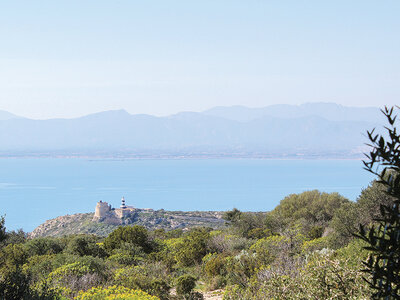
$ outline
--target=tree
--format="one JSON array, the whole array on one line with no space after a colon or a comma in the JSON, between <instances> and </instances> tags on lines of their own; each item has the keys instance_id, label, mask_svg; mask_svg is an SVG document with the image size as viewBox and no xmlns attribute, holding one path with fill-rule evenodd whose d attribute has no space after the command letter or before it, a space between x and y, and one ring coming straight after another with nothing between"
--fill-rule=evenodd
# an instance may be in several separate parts
<instances>
[{"instance_id":1,"label":"tree","mask_svg":"<svg viewBox=\"0 0 400 300\"><path fill-rule=\"evenodd\" d=\"M233 209L233 210L225 212L223 216L223 219L230 222L234 222L240 219L242 212L236 208Z\"/></svg>"},{"instance_id":2,"label":"tree","mask_svg":"<svg viewBox=\"0 0 400 300\"><path fill-rule=\"evenodd\" d=\"M354 238L354 234L358 232L359 225L367 226L373 223L373 220L380 216L380 204L389 205L396 199L386 193L386 186L374 180L367 188L363 189L356 202L349 202L342 205L335 213L329 225L334 230L329 236L329 241L330 247L334 248L334 249L342 247L348 244Z\"/></svg>"},{"instance_id":3,"label":"tree","mask_svg":"<svg viewBox=\"0 0 400 300\"><path fill-rule=\"evenodd\" d=\"M0 219L0 243L4 241L6 238L7 237L6 233L5 220L4 216L1 216Z\"/></svg>"},{"instance_id":4,"label":"tree","mask_svg":"<svg viewBox=\"0 0 400 300\"><path fill-rule=\"evenodd\" d=\"M292 194L284 198L277 207L266 216L266 226L274 232L282 233L287 228L296 224L300 224L302 228L303 233L312 238L316 238L320 237L328 226L337 211L344 205L350 202L350 201L337 193L324 193L317 190L313 190L297 194Z\"/></svg>"},{"instance_id":5,"label":"tree","mask_svg":"<svg viewBox=\"0 0 400 300\"><path fill-rule=\"evenodd\" d=\"M28 256L26 252L22 246L17 244L15 245L11 244L1 249L0 254L0 299L6 299L13 300L26 299L29 294L29 283L30 279L28 275L22 269L23 264L26 262Z\"/></svg>"},{"instance_id":6,"label":"tree","mask_svg":"<svg viewBox=\"0 0 400 300\"><path fill-rule=\"evenodd\" d=\"M261 213L246 213L242 212L235 208L232 210L224 213L223 218L230 223L240 236L249 237L255 232L252 230L260 228L264 227L265 214Z\"/></svg>"},{"instance_id":7,"label":"tree","mask_svg":"<svg viewBox=\"0 0 400 300\"><path fill-rule=\"evenodd\" d=\"M353 239L354 239L354 235L357 231L359 227L360 221L359 207L357 203L349 202L342 205L335 214L333 218L330 223L330 227L334 230L329 236L329 241L330 247L336 249L342 247L346 245Z\"/></svg>"},{"instance_id":8,"label":"tree","mask_svg":"<svg viewBox=\"0 0 400 300\"><path fill-rule=\"evenodd\" d=\"M361 192L361 194L357 200L358 210L358 214L360 219L360 223L364 225L368 225L372 223L374 219L379 218L380 216L380 206L381 204L390 206L396 199L390 195L386 192L387 188L385 185L374 180L368 187Z\"/></svg>"},{"instance_id":9,"label":"tree","mask_svg":"<svg viewBox=\"0 0 400 300\"><path fill-rule=\"evenodd\" d=\"M14 231L8 231L6 234L6 238L5 243L6 245L11 244L22 244L26 242L27 238L27 233L22 230L23 229L18 229L17 231L13 230Z\"/></svg>"},{"instance_id":10,"label":"tree","mask_svg":"<svg viewBox=\"0 0 400 300\"><path fill-rule=\"evenodd\" d=\"M373 252L365 263L366 269L364 271L371 275L367 280L374 291L373 298L400 299L400 212L399 208L400 202L400 137L395 126L397 116L393 107L389 109L386 107L382 112L386 117L389 125L385 127L385 134L375 134L373 130L367 132L370 143L366 145L372 148L369 154L366 154L368 160L364 161L365 169L378 177L378 183L383 184L386 188L386 193L394 199L391 204L380 204L380 216L374 219L378 226L372 226L367 233L363 225L360 225L360 231L357 236L365 241L369 245L364 248Z\"/></svg>"}]
</instances>

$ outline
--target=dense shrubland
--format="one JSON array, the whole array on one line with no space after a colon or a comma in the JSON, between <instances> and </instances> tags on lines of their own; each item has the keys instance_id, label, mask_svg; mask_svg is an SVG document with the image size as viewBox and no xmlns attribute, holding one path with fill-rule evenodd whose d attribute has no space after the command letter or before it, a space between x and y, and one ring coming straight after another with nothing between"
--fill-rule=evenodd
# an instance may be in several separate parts
<instances>
[{"instance_id":1,"label":"dense shrubland","mask_svg":"<svg viewBox=\"0 0 400 300\"><path fill-rule=\"evenodd\" d=\"M224 214L228 225L223 229L197 228L186 231L181 230L169 231L160 230L150 231L140 226L119 227L105 238L88 235L75 235L52 238L27 239L22 232L5 232L4 221L1 226L0 275L0 296L7 299L109 299L180 299L202 299L200 291L224 289L226 299L292 299L296 298L343 299L369 298L369 287L362 279L362 262L368 255L361 241L353 236L359 223L366 224L373 222L373 217L379 214L379 203L387 203L392 200L385 194L381 183L374 182L361 193L357 202L353 203L336 193L330 194L312 191L287 196L274 210L268 213L246 213L235 209Z\"/></svg>"},{"instance_id":2,"label":"dense shrubland","mask_svg":"<svg viewBox=\"0 0 400 300\"><path fill-rule=\"evenodd\" d=\"M378 142L379 154L372 154L373 165L380 162L390 167L390 172L377 173L379 178L362 191L356 202L352 202L337 193L322 193L317 190L286 196L275 209L267 213L247 213L234 209L225 213L226 227L221 229L199 228L167 231L158 229L151 231L138 225L120 227L104 238L91 235L73 235L54 238L28 239L22 231L6 232L4 218L0 218L0 298L9 300L18 299L187 299L203 299L202 292L220 289L224 290L224 299L370 299L373 295L377 298L397 299L399 286L399 224L400 164L400 155L388 163L388 159L400 151L399 143ZM387 160L379 161L375 158L388 152ZM370 226L375 224L379 226L369 231Z\"/></svg>"}]
</instances>

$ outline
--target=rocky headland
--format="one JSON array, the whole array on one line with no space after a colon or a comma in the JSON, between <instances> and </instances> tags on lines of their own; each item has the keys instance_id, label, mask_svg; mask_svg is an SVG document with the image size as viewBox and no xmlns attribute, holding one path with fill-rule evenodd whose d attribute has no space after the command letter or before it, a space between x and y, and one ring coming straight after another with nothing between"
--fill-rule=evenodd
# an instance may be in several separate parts
<instances>
[{"instance_id":1,"label":"rocky headland","mask_svg":"<svg viewBox=\"0 0 400 300\"><path fill-rule=\"evenodd\" d=\"M95 234L101 236L106 236L119 226L124 226L141 225L151 230L158 229L172 230L177 229L188 229L194 227L203 226L215 228L219 228L225 226L225 220L222 218L223 212L213 211L193 211L189 212L179 211L172 211L145 209L135 209L132 213L122 218L119 224L115 222L115 218L103 218L97 221L94 213L81 213L70 215L61 216L47 221L40 225L28 235L32 238L50 236L60 236L74 234Z\"/></svg>"}]
</instances>

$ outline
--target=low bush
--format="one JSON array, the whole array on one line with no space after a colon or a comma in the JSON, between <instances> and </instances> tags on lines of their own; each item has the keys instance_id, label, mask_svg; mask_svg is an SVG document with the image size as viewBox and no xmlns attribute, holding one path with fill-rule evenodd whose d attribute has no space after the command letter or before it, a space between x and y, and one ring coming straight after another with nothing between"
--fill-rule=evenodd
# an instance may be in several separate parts
<instances>
[{"instance_id":1,"label":"low bush","mask_svg":"<svg viewBox=\"0 0 400 300\"><path fill-rule=\"evenodd\" d=\"M74 298L77 300L159 300L159 298L150 295L142 291L138 290L129 289L124 287L118 286L112 286L107 288L93 288L85 292L80 292L78 296Z\"/></svg>"}]
</instances>

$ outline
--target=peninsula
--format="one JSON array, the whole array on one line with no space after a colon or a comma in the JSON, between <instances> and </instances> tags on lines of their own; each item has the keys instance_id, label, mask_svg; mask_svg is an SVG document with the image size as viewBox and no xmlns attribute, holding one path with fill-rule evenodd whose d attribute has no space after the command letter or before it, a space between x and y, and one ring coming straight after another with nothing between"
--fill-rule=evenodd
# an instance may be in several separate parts
<instances>
[{"instance_id":1,"label":"peninsula","mask_svg":"<svg viewBox=\"0 0 400 300\"><path fill-rule=\"evenodd\" d=\"M225 226L225 220L222 218L223 212L215 211L175 211L155 210L148 208L137 208L127 205L123 196L120 208L114 208L106 202L100 201L96 204L95 213L80 213L62 216L49 220L40 225L28 235L32 238L50 236L60 236L74 234L95 234L99 236L106 236L119 226L140 225L144 226L148 229L163 229L168 230L181 229L186 230L195 227L203 226L214 228L219 228Z\"/></svg>"}]
</instances>

